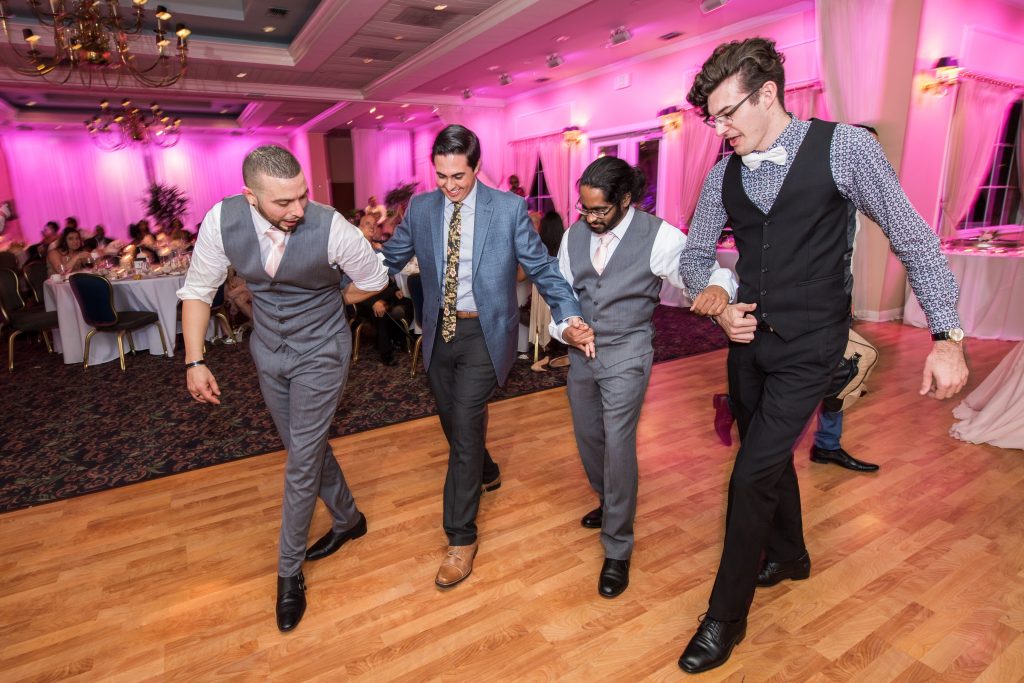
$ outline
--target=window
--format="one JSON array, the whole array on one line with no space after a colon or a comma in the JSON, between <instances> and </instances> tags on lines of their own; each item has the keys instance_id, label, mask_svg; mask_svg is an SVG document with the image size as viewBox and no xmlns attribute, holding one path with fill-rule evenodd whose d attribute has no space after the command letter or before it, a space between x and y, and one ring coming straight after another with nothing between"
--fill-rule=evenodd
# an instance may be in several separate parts
<instances>
[{"instance_id":1,"label":"window","mask_svg":"<svg viewBox=\"0 0 1024 683\"><path fill-rule=\"evenodd\" d=\"M634 198L634 202L639 209L652 214L656 213L658 191L660 139L656 138L642 141L638 144L638 154L637 165L643 172L647 181L645 196L641 198Z\"/></svg>"},{"instance_id":2,"label":"window","mask_svg":"<svg viewBox=\"0 0 1024 683\"><path fill-rule=\"evenodd\" d=\"M979 188L978 194L963 223L957 225L958 229L982 228L1024 223L1024 214L1022 210L1018 157L1022 152L1017 147L1022 121L1022 100L1018 100L1011 108L1004 127L1003 134L997 139L989 172Z\"/></svg>"},{"instance_id":3,"label":"window","mask_svg":"<svg viewBox=\"0 0 1024 683\"><path fill-rule=\"evenodd\" d=\"M528 187L529 191L527 199L527 207L529 211L536 211L544 214L549 211L554 210L554 205L544 178L543 166L539 158L538 160L533 179Z\"/></svg>"}]
</instances>

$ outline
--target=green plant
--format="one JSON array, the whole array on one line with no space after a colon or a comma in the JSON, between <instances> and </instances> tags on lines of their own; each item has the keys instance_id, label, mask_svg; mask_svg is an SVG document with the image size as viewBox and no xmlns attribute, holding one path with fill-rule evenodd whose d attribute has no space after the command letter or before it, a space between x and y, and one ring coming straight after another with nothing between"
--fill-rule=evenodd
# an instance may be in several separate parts
<instances>
[{"instance_id":1,"label":"green plant","mask_svg":"<svg viewBox=\"0 0 1024 683\"><path fill-rule=\"evenodd\" d=\"M149 186L146 196L142 199L142 204L148 215L162 228L166 229L175 218L180 219L185 215L189 200L181 190L175 186L155 183Z\"/></svg>"}]
</instances>

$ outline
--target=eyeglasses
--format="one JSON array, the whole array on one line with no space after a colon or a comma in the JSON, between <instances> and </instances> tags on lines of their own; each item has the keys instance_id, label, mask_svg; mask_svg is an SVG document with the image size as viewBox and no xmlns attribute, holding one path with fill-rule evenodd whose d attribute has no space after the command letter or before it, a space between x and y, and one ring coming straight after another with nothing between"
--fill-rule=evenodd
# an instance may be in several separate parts
<instances>
[{"instance_id":1,"label":"eyeglasses","mask_svg":"<svg viewBox=\"0 0 1024 683\"><path fill-rule=\"evenodd\" d=\"M576 201L575 208L578 213L584 216L605 217L611 210L615 208L613 205L598 209L588 209L583 207L580 201Z\"/></svg>"},{"instance_id":2,"label":"eyeglasses","mask_svg":"<svg viewBox=\"0 0 1024 683\"><path fill-rule=\"evenodd\" d=\"M753 95L758 92L761 88L755 88L737 104L718 116L706 116L702 121L710 127L715 128L720 124L724 126L729 126L732 122L732 118L736 111Z\"/></svg>"}]
</instances>

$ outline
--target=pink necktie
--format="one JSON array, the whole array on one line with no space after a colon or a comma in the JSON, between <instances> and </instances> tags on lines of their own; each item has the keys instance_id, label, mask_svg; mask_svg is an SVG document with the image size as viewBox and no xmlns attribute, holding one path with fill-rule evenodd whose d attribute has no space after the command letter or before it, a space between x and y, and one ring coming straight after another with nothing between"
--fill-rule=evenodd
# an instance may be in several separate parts
<instances>
[{"instance_id":1,"label":"pink necktie","mask_svg":"<svg viewBox=\"0 0 1024 683\"><path fill-rule=\"evenodd\" d=\"M270 278L274 278L284 254L285 248L285 239L286 235L281 231L271 228L266 231L265 235L270 239L273 244L267 258L265 269Z\"/></svg>"},{"instance_id":2,"label":"pink necktie","mask_svg":"<svg viewBox=\"0 0 1024 683\"><path fill-rule=\"evenodd\" d=\"M593 256L593 264L598 274L601 275L607 263L609 255L609 247L612 241L616 236L611 232L606 232L599 235L599 244Z\"/></svg>"}]
</instances>

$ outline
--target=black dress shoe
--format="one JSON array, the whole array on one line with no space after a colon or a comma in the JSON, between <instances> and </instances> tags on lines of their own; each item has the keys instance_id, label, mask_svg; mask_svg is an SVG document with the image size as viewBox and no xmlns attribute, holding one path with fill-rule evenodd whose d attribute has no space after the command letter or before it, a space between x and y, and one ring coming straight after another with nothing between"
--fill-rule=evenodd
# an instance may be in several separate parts
<instances>
[{"instance_id":1,"label":"black dress shoe","mask_svg":"<svg viewBox=\"0 0 1024 683\"><path fill-rule=\"evenodd\" d=\"M276 617L278 627L280 631L285 632L291 631L298 625L306 609L305 587L303 574L301 572L295 576L289 577L278 577L277 588Z\"/></svg>"},{"instance_id":2,"label":"black dress shoe","mask_svg":"<svg viewBox=\"0 0 1024 683\"><path fill-rule=\"evenodd\" d=\"M334 553L347 541L358 538L367 533L366 517L360 512L360 518L354 526L347 530L339 532L332 530L318 540L306 551L305 559L310 561L322 559Z\"/></svg>"},{"instance_id":3,"label":"black dress shoe","mask_svg":"<svg viewBox=\"0 0 1024 683\"><path fill-rule=\"evenodd\" d=\"M746 619L731 622L719 621L706 616L686 647L678 661L679 667L688 673L699 673L720 666L728 660L733 648L743 640L746 630Z\"/></svg>"},{"instance_id":4,"label":"black dress shoe","mask_svg":"<svg viewBox=\"0 0 1024 683\"><path fill-rule=\"evenodd\" d=\"M811 565L809 555L806 551L800 559L783 562L766 560L758 574L756 585L760 587L772 586L786 579L795 580L801 580L809 578Z\"/></svg>"},{"instance_id":5,"label":"black dress shoe","mask_svg":"<svg viewBox=\"0 0 1024 683\"><path fill-rule=\"evenodd\" d=\"M833 463L850 470L862 472L873 472L879 470L879 465L858 460L850 455L844 449L830 450L824 449L814 446L811 450L810 461L818 463Z\"/></svg>"},{"instance_id":6,"label":"black dress shoe","mask_svg":"<svg viewBox=\"0 0 1024 683\"><path fill-rule=\"evenodd\" d=\"M629 581L629 571L630 561L606 558L601 571L599 581L599 593L602 597L609 598L613 598L619 595L628 587Z\"/></svg>"},{"instance_id":7,"label":"black dress shoe","mask_svg":"<svg viewBox=\"0 0 1024 683\"><path fill-rule=\"evenodd\" d=\"M586 528L593 529L599 529L602 527L603 517L603 507L598 507L585 515L581 520L581 525Z\"/></svg>"}]
</instances>

